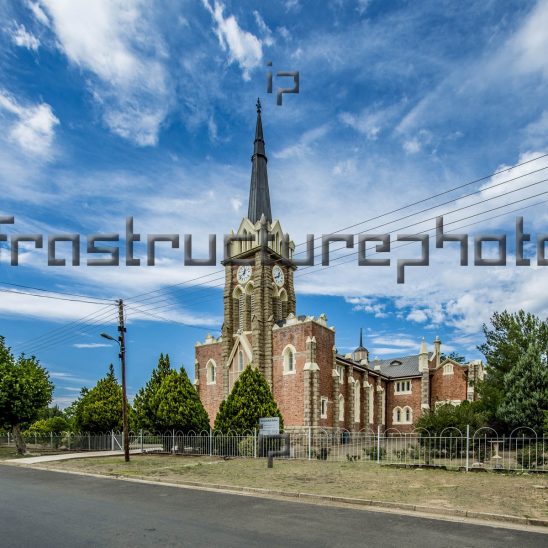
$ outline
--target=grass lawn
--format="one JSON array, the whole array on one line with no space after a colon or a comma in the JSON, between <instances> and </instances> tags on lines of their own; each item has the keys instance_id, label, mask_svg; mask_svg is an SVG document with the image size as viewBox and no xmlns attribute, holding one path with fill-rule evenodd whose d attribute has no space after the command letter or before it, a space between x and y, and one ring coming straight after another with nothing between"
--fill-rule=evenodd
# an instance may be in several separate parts
<instances>
[{"instance_id":1,"label":"grass lawn","mask_svg":"<svg viewBox=\"0 0 548 548\"><path fill-rule=\"evenodd\" d=\"M397 469L364 462L348 463L284 460L274 461L274 469L267 469L265 459L236 459L227 461L205 457L155 456L135 455L129 463L125 463L121 457L106 457L39 464L40 467L82 471L110 475L149 479L173 483L191 481L236 486L268 488L287 491L351 497L414 504L442 508L450 508L546 519L548 515L548 478L542 475L483 473L467 473L430 469Z\"/></svg>"}]
</instances>

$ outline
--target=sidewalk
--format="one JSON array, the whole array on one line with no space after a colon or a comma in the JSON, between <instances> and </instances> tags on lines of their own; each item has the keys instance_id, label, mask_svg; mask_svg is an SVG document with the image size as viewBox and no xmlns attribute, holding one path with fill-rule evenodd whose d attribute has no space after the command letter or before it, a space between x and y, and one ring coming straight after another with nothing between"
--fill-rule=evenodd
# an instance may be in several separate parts
<instances>
[{"instance_id":1,"label":"sidewalk","mask_svg":"<svg viewBox=\"0 0 548 548\"><path fill-rule=\"evenodd\" d=\"M47 455L42 456L12 459L4 460L3 463L20 464L30 464L59 461L84 458L119 456L123 456L124 452L120 449L115 451L104 451L86 452L70 453ZM129 454L140 454L141 450L131 450Z\"/></svg>"}]
</instances>

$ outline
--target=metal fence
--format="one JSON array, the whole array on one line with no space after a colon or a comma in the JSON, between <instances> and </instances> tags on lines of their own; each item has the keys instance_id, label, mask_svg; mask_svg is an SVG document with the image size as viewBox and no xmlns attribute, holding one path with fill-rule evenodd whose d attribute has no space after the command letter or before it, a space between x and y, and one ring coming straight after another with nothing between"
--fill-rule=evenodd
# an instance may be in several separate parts
<instances>
[{"instance_id":1,"label":"metal fence","mask_svg":"<svg viewBox=\"0 0 548 548\"><path fill-rule=\"evenodd\" d=\"M464 433L455 428L447 428L438 435L431 435L427 430L419 430L409 433L402 433L393 428L384 432L333 430L326 430L319 428L305 428L290 434L290 449L288 458L340 462L359 462L407 466L425 466L467 470L515 470L537 472L548 472L548 438L538 436L529 428L518 428L508 436L499 436L493 429L484 428L471 432L469 427ZM283 448L284 440L259 436L256 430L240 434L215 432L185 433L175 431L152 433L140 431L130 433L130 449L142 453L163 453L198 456L259 458L267 456L269 451L277 451ZM46 434L33 434L24 438L31 453L63 452L68 451L113 451L122 449L122 434L117 431L103 434L78 433ZM15 446L12 434L0 435L0 446Z\"/></svg>"}]
</instances>

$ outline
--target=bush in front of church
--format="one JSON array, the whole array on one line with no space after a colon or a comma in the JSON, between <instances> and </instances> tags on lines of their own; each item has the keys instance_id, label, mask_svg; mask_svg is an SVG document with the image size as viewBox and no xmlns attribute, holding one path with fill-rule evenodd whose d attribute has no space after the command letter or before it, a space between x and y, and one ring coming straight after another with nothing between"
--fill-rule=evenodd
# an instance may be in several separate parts
<instances>
[{"instance_id":1,"label":"bush in front of church","mask_svg":"<svg viewBox=\"0 0 548 548\"><path fill-rule=\"evenodd\" d=\"M269 386L263 374L256 368L249 365L240 375L227 399L222 402L215 420L215 430L225 433L231 432L242 434L259 429L259 418L264 417L280 417L280 429L283 430L283 418L276 404Z\"/></svg>"}]
</instances>

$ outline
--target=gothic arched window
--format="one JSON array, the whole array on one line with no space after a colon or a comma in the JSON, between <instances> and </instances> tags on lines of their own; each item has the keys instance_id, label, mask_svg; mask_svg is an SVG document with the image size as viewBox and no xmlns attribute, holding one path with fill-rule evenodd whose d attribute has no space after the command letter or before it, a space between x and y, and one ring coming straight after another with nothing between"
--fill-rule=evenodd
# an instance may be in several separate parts
<instances>
[{"instance_id":1,"label":"gothic arched window","mask_svg":"<svg viewBox=\"0 0 548 548\"><path fill-rule=\"evenodd\" d=\"M280 309L281 319L283 319L287 318L288 312L288 298L286 290L282 288L279 293Z\"/></svg>"},{"instance_id":2,"label":"gothic arched window","mask_svg":"<svg viewBox=\"0 0 548 548\"><path fill-rule=\"evenodd\" d=\"M240 350L238 353L238 371L241 372L243 371L244 367L244 362L243 351Z\"/></svg>"},{"instance_id":3,"label":"gothic arched window","mask_svg":"<svg viewBox=\"0 0 548 548\"><path fill-rule=\"evenodd\" d=\"M354 421L357 423L361 422L360 421L360 386L358 381L354 386Z\"/></svg>"},{"instance_id":4,"label":"gothic arched window","mask_svg":"<svg viewBox=\"0 0 548 548\"><path fill-rule=\"evenodd\" d=\"M412 409L408 406L404 408L405 414L405 422L407 423L411 423L412 421Z\"/></svg>"},{"instance_id":5,"label":"gothic arched window","mask_svg":"<svg viewBox=\"0 0 548 548\"><path fill-rule=\"evenodd\" d=\"M243 328L243 318L244 320L243 312L244 296L242 290L240 286L235 288L233 295L233 331L235 332Z\"/></svg>"},{"instance_id":6,"label":"gothic arched window","mask_svg":"<svg viewBox=\"0 0 548 548\"><path fill-rule=\"evenodd\" d=\"M345 407L345 402L343 394L339 395L338 405L338 409L339 421L344 421Z\"/></svg>"},{"instance_id":7,"label":"gothic arched window","mask_svg":"<svg viewBox=\"0 0 548 548\"><path fill-rule=\"evenodd\" d=\"M296 370L295 357L296 352L294 347L292 345L288 345L284 350L282 356L283 354L283 366L284 374L288 374L295 373Z\"/></svg>"},{"instance_id":8,"label":"gothic arched window","mask_svg":"<svg viewBox=\"0 0 548 548\"><path fill-rule=\"evenodd\" d=\"M216 382L216 365L215 361L211 359L207 363L206 368L207 384L215 384Z\"/></svg>"}]
</instances>

